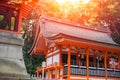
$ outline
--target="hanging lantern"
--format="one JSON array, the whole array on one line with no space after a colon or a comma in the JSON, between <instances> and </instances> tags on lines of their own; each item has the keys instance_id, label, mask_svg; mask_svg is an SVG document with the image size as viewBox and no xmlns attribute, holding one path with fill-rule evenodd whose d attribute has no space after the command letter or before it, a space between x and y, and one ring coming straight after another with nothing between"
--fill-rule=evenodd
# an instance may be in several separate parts
<instances>
[{"instance_id":1,"label":"hanging lantern","mask_svg":"<svg viewBox=\"0 0 120 80\"><path fill-rule=\"evenodd\" d=\"M97 55L96 59L98 60L99 59Z\"/></svg>"},{"instance_id":2,"label":"hanging lantern","mask_svg":"<svg viewBox=\"0 0 120 80\"><path fill-rule=\"evenodd\" d=\"M80 54L78 54L78 57L80 57Z\"/></svg>"}]
</instances>

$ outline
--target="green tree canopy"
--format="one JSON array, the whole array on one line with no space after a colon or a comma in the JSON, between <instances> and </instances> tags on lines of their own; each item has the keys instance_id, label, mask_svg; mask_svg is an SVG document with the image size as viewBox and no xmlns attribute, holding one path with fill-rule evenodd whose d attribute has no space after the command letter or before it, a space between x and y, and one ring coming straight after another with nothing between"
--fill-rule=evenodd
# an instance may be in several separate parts
<instances>
[{"instance_id":1,"label":"green tree canopy","mask_svg":"<svg viewBox=\"0 0 120 80\"><path fill-rule=\"evenodd\" d=\"M23 54L26 67L28 73L31 74L35 74L36 69L37 67L41 67L42 66L42 62L45 61L45 57L44 56L30 55L28 52L31 47L32 43L31 41L27 40L25 40L25 43L23 47Z\"/></svg>"}]
</instances>

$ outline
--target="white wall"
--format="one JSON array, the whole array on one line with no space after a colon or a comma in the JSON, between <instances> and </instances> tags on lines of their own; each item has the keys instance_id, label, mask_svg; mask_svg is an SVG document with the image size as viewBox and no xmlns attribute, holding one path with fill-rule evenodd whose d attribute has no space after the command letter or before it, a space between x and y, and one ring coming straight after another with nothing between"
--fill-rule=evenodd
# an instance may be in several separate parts
<instances>
[{"instance_id":1,"label":"white wall","mask_svg":"<svg viewBox=\"0 0 120 80\"><path fill-rule=\"evenodd\" d=\"M59 63L60 61L59 57L60 59L60 54L58 53L59 54L55 54L52 58L52 56L47 58L47 66L48 66L55 63L55 62ZM53 58L53 63L52 61Z\"/></svg>"},{"instance_id":2,"label":"white wall","mask_svg":"<svg viewBox=\"0 0 120 80\"><path fill-rule=\"evenodd\" d=\"M53 56L53 63L56 62L60 63L59 62L59 59L60 61L59 56L61 55L57 54Z\"/></svg>"},{"instance_id":3,"label":"white wall","mask_svg":"<svg viewBox=\"0 0 120 80\"><path fill-rule=\"evenodd\" d=\"M47 65L48 67L51 63L52 65L52 57L48 57L50 58L47 58Z\"/></svg>"}]
</instances>

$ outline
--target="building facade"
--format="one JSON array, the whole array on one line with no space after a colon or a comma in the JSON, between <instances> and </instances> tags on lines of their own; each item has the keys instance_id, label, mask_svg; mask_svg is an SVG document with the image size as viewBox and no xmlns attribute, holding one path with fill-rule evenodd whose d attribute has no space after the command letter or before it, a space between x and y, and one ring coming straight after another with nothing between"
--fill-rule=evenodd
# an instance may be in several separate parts
<instances>
[{"instance_id":1,"label":"building facade","mask_svg":"<svg viewBox=\"0 0 120 80\"><path fill-rule=\"evenodd\" d=\"M37 77L39 77L39 74L42 73L42 77L48 79L54 79L81 80L119 80L120 78L120 45L114 42L111 37L109 29L104 28L88 27L80 24L67 21L64 21L46 16L41 16L40 21L37 23L41 24L37 26L35 37L35 40L31 49L31 53L34 55L44 55L46 56L46 62L44 63L44 67L41 67L37 68L36 73L37 73Z\"/></svg>"}]
</instances>

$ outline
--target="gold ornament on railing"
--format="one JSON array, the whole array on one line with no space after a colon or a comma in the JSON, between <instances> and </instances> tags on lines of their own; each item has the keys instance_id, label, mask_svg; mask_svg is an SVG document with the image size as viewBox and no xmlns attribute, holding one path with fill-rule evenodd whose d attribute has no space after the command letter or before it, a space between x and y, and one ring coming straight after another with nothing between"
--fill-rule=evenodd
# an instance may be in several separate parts
<instances>
[{"instance_id":1,"label":"gold ornament on railing","mask_svg":"<svg viewBox=\"0 0 120 80\"><path fill-rule=\"evenodd\" d=\"M83 55L82 53L81 58L84 59L84 54Z\"/></svg>"}]
</instances>

